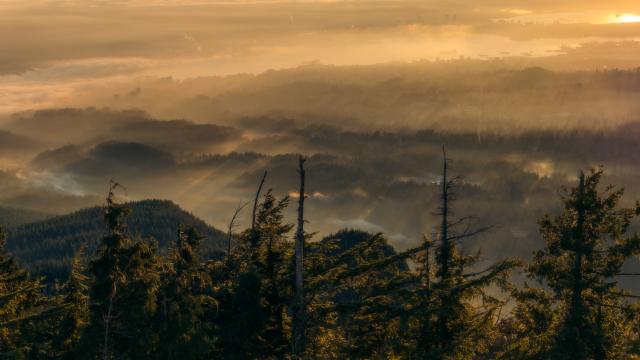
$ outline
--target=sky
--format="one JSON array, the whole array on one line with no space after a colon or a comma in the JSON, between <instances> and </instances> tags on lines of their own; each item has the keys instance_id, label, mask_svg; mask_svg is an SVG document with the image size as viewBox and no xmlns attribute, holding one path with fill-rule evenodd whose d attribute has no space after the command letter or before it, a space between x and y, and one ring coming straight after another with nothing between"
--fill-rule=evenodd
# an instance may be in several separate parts
<instances>
[{"instance_id":1,"label":"sky","mask_svg":"<svg viewBox=\"0 0 640 360\"><path fill-rule=\"evenodd\" d=\"M251 1L129 0L0 0L0 115L29 109L73 105L78 96L106 83L123 83L132 79L170 77L177 79L244 73L259 73L272 69L284 69L307 64L362 65L395 62L413 62L423 60L515 58L542 59L574 51L585 44L606 44L594 50L582 51L581 59L595 59L581 63L581 68L630 66L624 59L634 59L640 54L637 47L619 45L621 41L640 41L640 2L627 0L608 1L490 0L466 1L422 0L418 1L398 0L306 0L302 1L256 0Z\"/></svg>"}]
</instances>

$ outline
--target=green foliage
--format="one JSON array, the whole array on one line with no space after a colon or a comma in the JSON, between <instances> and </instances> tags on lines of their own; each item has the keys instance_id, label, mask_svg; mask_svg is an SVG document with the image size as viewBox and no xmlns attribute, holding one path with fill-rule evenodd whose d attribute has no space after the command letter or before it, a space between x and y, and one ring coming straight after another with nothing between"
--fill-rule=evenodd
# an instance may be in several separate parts
<instances>
[{"instance_id":1,"label":"green foliage","mask_svg":"<svg viewBox=\"0 0 640 360\"><path fill-rule=\"evenodd\" d=\"M83 246L76 253L73 259L71 271L68 279L62 286L59 292L59 302L61 306L65 306L65 310L61 314L58 325L56 328L56 337L55 341L59 349L60 357L71 359L79 357L77 350L83 332L89 321L89 309L88 286L89 279L86 275L83 263Z\"/></svg>"},{"instance_id":2,"label":"green foliage","mask_svg":"<svg viewBox=\"0 0 640 360\"><path fill-rule=\"evenodd\" d=\"M32 223L44 220L52 216L51 215L43 213L36 211L3 206L0 206L0 225L6 229L11 229L15 227L20 225Z\"/></svg>"},{"instance_id":3,"label":"green foliage","mask_svg":"<svg viewBox=\"0 0 640 360\"><path fill-rule=\"evenodd\" d=\"M287 237L293 226L284 222L283 211L288 204L288 197L277 201L269 190L259 207L254 228L250 228L241 234L238 240L239 244L234 252L234 269L231 276L237 279L237 284L232 286L227 303L223 304L222 311L227 313L220 316L231 320L221 325L221 348L224 354L230 358L282 357L288 352L290 343L290 316L287 311L293 292L293 245ZM237 341L251 341L251 345L238 347ZM249 321L252 326L243 326ZM246 299L247 295L256 299ZM234 323L237 318L241 323Z\"/></svg>"},{"instance_id":4,"label":"green foliage","mask_svg":"<svg viewBox=\"0 0 640 360\"><path fill-rule=\"evenodd\" d=\"M561 198L564 206L562 213L556 216L546 215L539 222L541 233L545 241L545 247L535 253L532 263L527 268L530 277L540 281L549 288L553 296L541 290L527 289L515 293L518 303L511 327L511 334L514 338L507 351L505 358L556 359L623 359L630 353L629 340L637 337L637 329L632 329L637 311L626 299L630 295L618 288L616 275L620 275L622 266L631 257L640 253L640 237L626 235L632 219L639 215L638 208L622 208L618 206L624 190L609 186L600 191L599 185L603 174L602 170L592 170L588 175L580 174L578 185Z\"/></svg>"},{"instance_id":5,"label":"green foliage","mask_svg":"<svg viewBox=\"0 0 640 360\"><path fill-rule=\"evenodd\" d=\"M92 279L90 290L90 322L82 341L83 353L99 355L103 358L132 359L142 359L151 356L155 339L152 323L157 307L156 298L159 286L159 260L156 254L156 247L154 243L140 240L134 241L125 235L125 225L122 220L130 211L126 206L115 203L113 191L116 185L109 193L104 214L108 232L103 238L95 257L89 264L89 269Z\"/></svg>"},{"instance_id":6,"label":"green foliage","mask_svg":"<svg viewBox=\"0 0 640 360\"><path fill-rule=\"evenodd\" d=\"M193 229L184 230L180 229L176 242L170 252L168 260L164 264L161 276L161 286L158 293L157 330L159 340L154 359L203 359L211 352L214 345L214 325L209 319L213 318L217 311L217 302L212 295L214 285L208 272L201 265L197 252L202 237Z\"/></svg>"},{"instance_id":7,"label":"green foliage","mask_svg":"<svg viewBox=\"0 0 640 360\"><path fill-rule=\"evenodd\" d=\"M437 236L398 253L383 235L345 229L315 242L305 233L304 294L306 333L305 359L536 359L636 359L640 351L640 310L634 296L617 285L618 276L632 276L621 271L628 259L640 254L640 237L627 235L632 220L640 213L637 208L619 208L622 191L609 187L599 190L602 171L594 170L563 198L564 210L557 216L546 215L538 224L546 246L534 254L533 260L526 268L529 278L543 285L514 287L508 277L519 261L505 259L485 268L478 267L480 254L465 254L460 243L487 229L458 228L465 220L452 218L454 180L447 179L445 162ZM159 255L156 240L130 236L131 208L114 200L118 185L113 183L102 214L106 228L87 265L83 258L84 246L76 247L67 280L47 287L19 266L5 247L4 237L0 231L0 359L292 359L292 317L294 304L294 243L291 237L292 226L284 220L289 198L276 199L269 190L258 205L255 224L238 235L229 234L233 247L225 258L210 258L202 248L206 241L197 226L175 226L171 241L165 239L166 254ZM48 238L64 239L73 229L46 225L21 239L27 239L41 231L59 231ZM167 229L175 220L175 213L158 211L171 219L143 220L154 229ZM88 225L86 234L96 234L93 223L76 214L77 223L61 221L65 224ZM509 294L516 303L508 314L502 314ZM77 245L82 236L67 243Z\"/></svg>"},{"instance_id":8,"label":"green foliage","mask_svg":"<svg viewBox=\"0 0 640 360\"><path fill-rule=\"evenodd\" d=\"M520 262L513 260L503 260L483 270L474 272L481 254L469 255L463 254L459 249L459 243L489 230L485 229L471 230L470 226L465 226L463 230L458 230L468 218L453 219L452 207L459 178L448 178L448 160L444 152L443 175L441 183L440 225L438 229L438 240L432 259L429 250L435 245L425 238L423 246L425 251L421 259L421 268L422 286L416 289L415 297L418 333L414 356L425 359L474 359L488 352L497 335L495 324L497 315L505 303L487 290L491 286L506 289L511 271Z\"/></svg>"},{"instance_id":9,"label":"green foliage","mask_svg":"<svg viewBox=\"0 0 640 360\"><path fill-rule=\"evenodd\" d=\"M62 309L54 304L41 292L42 286L39 280L33 280L27 271L18 267L12 255L9 254L5 248L5 236L0 227L0 355L4 358L16 359L29 358L47 358L52 351L51 327L56 325L54 321L49 322L50 318Z\"/></svg>"},{"instance_id":10,"label":"green foliage","mask_svg":"<svg viewBox=\"0 0 640 360\"><path fill-rule=\"evenodd\" d=\"M308 258L309 262L308 269L311 285L309 290L311 315L313 320L311 330L316 336L311 338L311 349L314 358L319 353L330 351L348 358L379 358L398 351L403 345L398 340L403 322L400 315L404 314L403 293L413 282L404 256L388 262L382 262L398 255L381 234L375 234L354 230L343 230L309 245ZM328 337L334 338L332 342L324 343L322 337Z\"/></svg>"},{"instance_id":11,"label":"green foliage","mask_svg":"<svg viewBox=\"0 0 640 360\"><path fill-rule=\"evenodd\" d=\"M95 207L78 211L68 215L59 216L36 222L8 228L8 247L35 276L46 276L45 281L50 284L57 280L64 281L69 275L74 254L79 247L85 245L88 254L93 254L100 246L100 239L104 232L104 222L102 218L103 208ZM123 219L125 225L125 235L131 237L152 238L156 239L161 253L166 253L174 242L176 230L182 225L192 227L203 237L200 252L204 258L217 258L221 256L226 239L225 234L211 227L196 217L169 201L161 200L146 200L123 204L131 210L129 216Z\"/></svg>"}]
</instances>

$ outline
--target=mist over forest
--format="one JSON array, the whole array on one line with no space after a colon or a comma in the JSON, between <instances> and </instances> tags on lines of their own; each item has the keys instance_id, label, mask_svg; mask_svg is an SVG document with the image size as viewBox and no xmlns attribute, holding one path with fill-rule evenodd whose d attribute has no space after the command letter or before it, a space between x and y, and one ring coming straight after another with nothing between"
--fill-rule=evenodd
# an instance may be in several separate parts
<instances>
[{"instance_id":1,"label":"mist over forest","mask_svg":"<svg viewBox=\"0 0 640 360\"><path fill-rule=\"evenodd\" d=\"M470 251L483 247L488 257L508 255L528 256L539 242L535 220L551 208L560 188L575 181L579 169L604 166L609 182L626 188L626 198L631 204L640 190L635 186L639 125L637 117L640 74L636 69L569 72L550 71L539 67L505 69L502 62L458 61L447 63L350 67L310 66L261 74L177 81L169 79L145 80L128 92L112 93L101 107L47 109L15 113L2 123L4 172L1 197L4 204L60 214L101 203L108 180L114 178L126 185L130 199L169 198L222 229L238 204L249 200L264 169L270 172L268 184L280 196L296 191L295 159L298 153L309 155L309 227L324 234L347 226L387 232L395 245L403 249L420 241L422 234L433 231L442 146L448 150L454 172L464 178L459 197L461 215L477 216L479 224L496 226L490 234L469 244Z\"/></svg>"},{"instance_id":2,"label":"mist over forest","mask_svg":"<svg viewBox=\"0 0 640 360\"><path fill-rule=\"evenodd\" d=\"M3 2L0 9L0 358L76 359L86 352L103 359L206 359L561 359L592 360L640 358L639 261L640 247L640 103L640 9L636 1L528 1L482 0L472 3L448 0L278 1L123 0Z\"/></svg>"}]
</instances>

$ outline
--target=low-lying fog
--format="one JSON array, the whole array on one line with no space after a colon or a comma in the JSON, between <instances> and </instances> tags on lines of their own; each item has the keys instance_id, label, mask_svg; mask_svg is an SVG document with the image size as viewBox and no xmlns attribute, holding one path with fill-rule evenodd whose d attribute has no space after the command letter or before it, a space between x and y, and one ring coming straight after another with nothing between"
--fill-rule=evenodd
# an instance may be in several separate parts
<instances>
[{"instance_id":1,"label":"low-lying fog","mask_svg":"<svg viewBox=\"0 0 640 360\"><path fill-rule=\"evenodd\" d=\"M406 248L419 242L423 234L431 235L435 228L443 144L447 149L453 173L462 177L455 206L456 216L473 216L477 226L494 225L492 231L463 244L467 252L482 249L487 260L509 256L529 257L532 251L541 246L536 221L547 211L558 211L561 188L575 182L578 170L604 164L607 173L606 182L626 187L626 205L640 198L640 189L636 180L640 175L639 159L640 123L613 118L604 126L584 127L529 124L512 133L478 128L463 122L454 130L403 127L395 130L370 130L346 116L321 123L306 119L270 116L223 119L220 124L154 118L140 110L70 109L45 110L16 114L6 121L0 134L3 170L0 174L0 204L54 213L62 213L103 202L109 180L114 179L125 185L127 190L122 199L164 198L172 200L219 228L225 228L236 207L253 196L263 171L268 170L267 184L278 196L295 195L297 184L297 153L307 154L308 229L322 235L346 227L384 232L397 248ZM615 101L632 96L638 87L637 72L580 74L594 82L610 84L620 95ZM543 72L537 69L511 73L509 77L529 76L533 73L542 73L553 81L571 76ZM586 103L582 109L576 105L572 111L589 112ZM566 92L568 98L580 99L576 92ZM289 209L290 221L294 221L294 205ZM525 95L510 93L512 97L526 99ZM241 225L247 225L248 214L244 214ZM267 93L256 92L256 101Z\"/></svg>"}]
</instances>

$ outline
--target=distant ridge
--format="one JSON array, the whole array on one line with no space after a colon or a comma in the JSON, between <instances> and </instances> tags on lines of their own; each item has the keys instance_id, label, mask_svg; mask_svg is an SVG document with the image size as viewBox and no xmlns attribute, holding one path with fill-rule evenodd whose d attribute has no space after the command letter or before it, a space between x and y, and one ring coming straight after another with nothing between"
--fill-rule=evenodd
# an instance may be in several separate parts
<instances>
[{"instance_id":1,"label":"distant ridge","mask_svg":"<svg viewBox=\"0 0 640 360\"><path fill-rule=\"evenodd\" d=\"M40 221L52 217L53 215L33 210L17 208L13 207L5 206L0 206L0 227L5 229L15 227L19 225Z\"/></svg>"},{"instance_id":2,"label":"distant ridge","mask_svg":"<svg viewBox=\"0 0 640 360\"><path fill-rule=\"evenodd\" d=\"M34 276L46 276L48 283L57 279L65 279L68 273L72 256L82 243L87 243L87 256L91 256L104 233L103 208L97 206L84 209L65 215L53 217L36 222L17 224L6 228L8 235L7 246L21 263L28 267ZM129 235L133 238L145 238L152 237L158 241L160 251L164 252L175 239L180 225L194 227L203 238L201 249L202 256L208 258L221 256L225 234L168 200L144 200L125 204L133 211L126 219Z\"/></svg>"}]
</instances>

